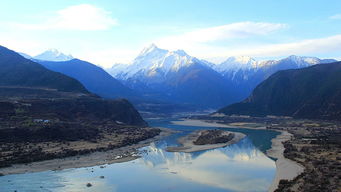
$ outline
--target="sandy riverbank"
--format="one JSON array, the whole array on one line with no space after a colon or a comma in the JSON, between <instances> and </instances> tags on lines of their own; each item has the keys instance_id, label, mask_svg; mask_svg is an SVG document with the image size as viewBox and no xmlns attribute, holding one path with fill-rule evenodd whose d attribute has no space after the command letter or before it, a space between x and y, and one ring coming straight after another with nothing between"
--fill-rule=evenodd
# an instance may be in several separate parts
<instances>
[{"instance_id":1,"label":"sandy riverbank","mask_svg":"<svg viewBox=\"0 0 341 192\"><path fill-rule=\"evenodd\" d=\"M285 149L282 142L284 142L291 139L292 135L286 131L281 131L281 134L276 137L277 138L272 139L272 145L271 149L267 150L267 155L269 156L277 159L275 163L276 163L276 174L272 184L271 185L269 189L270 192L271 192L277 189L280 180L284 179L287 180L291 180L293 179L304 171L304 167L301 165L289 159L285 158L283 154Z\"/></svg>"},{"instance_id":2,"label":"sandy riverbank","mask_svg":"<svg viewBox=\"0 0 341 192\"><path fill-rule=\"evenodd\" d=\"M260 124L244 122L238 122L227 124L223 124L215 122L208 122L203 120L189 119L182 119L179 121L171 121L171 123L178 125L191 126L210 127L230 128L236 128L255 129L266 129L266 127L264 125Z\"/></svg>"},{"instance_id":3,"label":"sandy riverbank","mask_svg":"<svg viewBox=\"0 0 341 192\"><path fill-rule=\"evenodd\" d=\"M286 141L290 139L292 135L286 131L282 131L276 138L272 139L272 144L271 149L268 150L266 154L269 156L277 159L275 163L276 165L276 174L272 184L269 189L269 191L274 191L278 186L280 180L283 179L291 180L293 179L304 171L304 167L293 161L284 157L283 155L284 149L282 142ZM234 128L257 129L266 129L266 127L261 125L255 127L255 124L246 122L240 122L227 124L227 125L214 122L207 122L203 120L182 119L181 121L172 121L173 124L189 126L200 126L211 127L230 128Z\"/></svg>"},{"instance_id":4,"label":"sandy riverbank","mask_svg":"<svg viewBox=\"0 0 341 192\"><path fill-rule=\"evenodd\" d=\"M162 132L157 136L153 138L142 141L136 144L131 145L111 150L103 152L96 152L84 155L69 157L65 158L42 161L25 164L17 164L10 167L1 168L0 173L4 175L25 173L32 172L38 172L52 170L59 170L71 168L91 167L92 166L124 162L133 160L139 158L137 151L137 149L148 145L153 142L155 142L162 138L174 133L174 131L169 129L164 128L160 128Z\"/></svg>"},{"instance_id":5,"label":"sandy riverbank","mask_svg":"<svg viewBox=\"0 0 341 192\"><path fill-rule=\"evenodd\" d=\"M213 144L197 145L194 144L194 140L195 142L201 134L202 129L201 131L195 131L186 136L179 138L178 141L182 146L176 147L168 147L167 146L166 151L173 152L187 152L185 153L200 151L218 148L225 147L227 146L238 142L246 136L246 135L243 134L238 132L234 132L224 131L224 133L222 133L226 135L230 134L234 134L233 138L229 141L224 143Z\"/></svg>"}]
</instances>

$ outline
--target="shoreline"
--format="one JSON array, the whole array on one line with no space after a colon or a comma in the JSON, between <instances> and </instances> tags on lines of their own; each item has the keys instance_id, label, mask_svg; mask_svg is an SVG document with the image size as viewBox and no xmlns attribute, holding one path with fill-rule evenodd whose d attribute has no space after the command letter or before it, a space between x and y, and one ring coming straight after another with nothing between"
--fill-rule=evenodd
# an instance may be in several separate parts
<instances>
[{"instance_id":1,"label":"shoreline","mask_svg":"<svg viewBox=\"0 0 341 192\"><path fill-rule=\"evenodd\" d=\"M229 141L224 143L211 144L199 145L194 144L194 140L195 142L199 136L202 130L199 131L195 131L189 134L178 139L178 141L182 146L171 147L167 147L165 151L172 152L183 152L187 153L200 151L214 149L228 146L236 143L246 137L246 135L238 132L235 132L225 131L225 133L230 133L234 134L233 138Z\"/></svg>"},{"instance_id":2,"label":"shoreline","mask_svg":"<svg viewBox=\"0 0 341 192\"><path fill-rule=\"evenodd\" d=\"M52 160L39 161L26 164L15 164L9 167L0 168L0 174L4 175L19 174L30 173L48 171L55 171L73 168L78 168L96 166L108 164L119 163L125 162L137 159L140 157L137 150L140 148L150 145L151 142L156 142L162 138L170 135L174 133L174 131L170 129L166 128L160 128L162 133L152 138L147 139L138 143L114 149L102 152L99 151L84 155L79 155L70 157L62 158L50 159Z\"/></svg>"},{"instance_id":3,"label":"shoreline","mask_svg":"<svg viewBox=\"0 0 341 192\"><path fill-rule=\"evenodd\" d=\"M29 173L47 171L56 171L66 169L87 167L126 162L137 159L140 157L136 149L150 145L150 143L155 142L165 137L170 135L177 131L166 128L160 128L161 132L158 136L139 142L139 143L103 152L95 152L88 154L42 161L34 162L27 164L16 164L9 167L0 168L0 174L5 175ZM284 157L283 153L285 149L282 143L291 139L292 135L286 131L274 130L282 133L271 140L272 142L271 148L266 151L267 156L278 159L275 161L276 167L276 174L271 185L270 186L268 191L272 191L276 190L281 179L292 180L304 171L304 167L293 161ZM182 119L179 121L172 121L171 123L178 125L192 126L196 126L228 128L238 128L264 130L273 130L262 126L257 127L251 126L247 123L239 122L237 126L227 125L214 122L206 122L203 120L198 120ZM180 149L182 152L191 152L211 149L223 147L233 144L228 142L221 144L213 144L201 146L192 144L192 148L187 146L186 148ZM177 152L179 149L170 149L169 152ZM239 133L243 135L239 140L234 142L235 143L239 141L245 137L245 134ZM199 146L198 148L193 148L193 146ZM182 144L183 141L178 141Z\"/></svg>"},{"instance_id":4,"label":"shoreline","mask_svg":"<svg viewBox=\"0 0 341 192\"><path fill-rule=\"evenodd\" d=\"M282 143L286 141L291 139L292 134L288 133L287 131L273 130L281 133L281 134L271 140L272 142L271 148L267 150L265 154L270 157L278 159L275 161L276 167L276 174L271 185L270 186L268 191L273 192L278 188L279 182L282 179L291 180L295 178L304 171L304 167L296 162L291 160L284 157L284 151L285 149ZM242 128L246 129L267 130L271 130L273 129L267 129L263 126L255 127L246 126L248 123L240 123L235 126L222 124L215 122L206 122L205 120L201 120L181 119L181 121L172 121L173 124L189 126L204 126L209 127L232 128Z\"/></svg>"},{"instance_id":5,"label":"shoreline","mask_svg":"<svg viewBox=\"0 0 341 192\"><path fill-rule=\"evenodd\" d=\"M270 157L278 159L275 161L276 167L276 174L274 179L268 191L271 192L275 191L278 187L280 180L292 180L302 173L304 172L304 167L296 162L291 160L284 157L284 152L285 148L284 147L283 142L287 141L291 139L292 135L286 131L283 131L275 130L281 132L281 134L271 140L272 141L272 145L270 149L266 151L266 155Z\"/></svg>"},{"instance_id":6,"label":"shoreline","mask_svg":"<svg viewBox=\"0 0 341 192\"><path fill-rule=\"evenodd\" d=\"M264 126L250 126L252 125L256 125L253 123L244 123L246 122L233 123L228 125L215 122L208 122L204 120L192 119L181 119L178 121L171 121L172 124L178 125L191 126L208 127L227 128L236 128L251 129L262 130L266 130L266 127Z\"/></svg>"}]
</instances>

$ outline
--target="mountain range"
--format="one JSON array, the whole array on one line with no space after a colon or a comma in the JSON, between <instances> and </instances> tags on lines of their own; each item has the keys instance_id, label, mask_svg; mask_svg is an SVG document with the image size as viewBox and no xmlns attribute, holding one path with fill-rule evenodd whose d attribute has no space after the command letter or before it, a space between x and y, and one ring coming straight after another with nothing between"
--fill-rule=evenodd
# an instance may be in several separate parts
<instances>
[{"instance_id":1,"label":"mountain range","mask_svg":"<svg viewBox=\"0 0 341 192\"><path fill-rule=\"evenodd\" d=\"M217 107L227 103L229 103L231 93L228 85L224 81L222 76L208 65L208 62L200 60L194 57L190 56L183 50L171 51L161 49L153 45L151 45L143 50L134 60L130 65L118 64L107 71L127 86L136 91L143 96L168 101L168 102L195 105L199 107Z\"/></svg>"},{"instance_id":2,"label":"mountain range","mask_svg":"<svg viewBox=\"0 0 341 192\"><path fill-rule=\"evenodd\" d=\"M292 69L297 69L311 66L315 64L337 62L333 59L321 59L314 57L308 57L292 55L284 59L276 60L257 61L253 58L245 56L239 57L230 57L225 61L217 65L214 65L213 68L217 71L222 75L223 75L226 82L232 85L235 95L234 102L240 101L246 98L259 83L260 83L276 72L281 70Z\"/></svg>"},{"instance_id":3,"label":"mountain range","mask_svg":"<svg viewBox=\"0 0 341 192\"><path fill-rule=\"evenodd\" d=\"M61 52L56 49L50 49L40 54L35 56L36 57L32 57L32 59L40 60L51 61L68 61L73 59L75 58L71 55L67 55Z\"/></svg>"},{"instance_id":4,"label":"mountain range","mask_svg":"<svg viewBox=\"0 0 341 192\"><path fill-rule=\"evenodd\" d=\"M62 73L75 79L76 79L84 85L87 90L100 96L104 98L130 98L134 96L134 92L130 89L114 78L101 68L91 63L77 59L73 59L66 61L47 61L34 59L34 61L53 71Z\"/></svg>"},{"instance_id":5,"label":"mountain range","mask_svg":"<svg viewBox=\"0 0 341 192\"><path fill-rule=\"evenodd\" d=\"M269 115L284 116L290 116L298 118L321 119L326 119L341 120L341 62L334 62L336 63L323 64L319 64L305 68L280 71L272 75L267 79L255 88L251 95L243 101L226 107L219 110L218 113L223 113L227 115L240 115L263 116Z\"/></svg>"},{"instance_id":6,"label":"mountain range","mask_svg":"<svg viewBox=\"0 0 341 192\"><path fill-rule=\"evenodd\" d=\"M68 61L73 59L75 58L71 55L67 55L61 52L56 49L49 49L35 56L31 56L25 53L19 52L18 53L22 56L27 59L37 60L50 61Z\"/></svg>"},{"instance_id":7,"label":"mountain range","mask_svg":"<svg viewBox=\"0 0 341 192\"><path fill-rule=\"evenodd\" d=\"M89 93L80 82L72 78L57 72L55 72L48 70L44 67L39 64L27 59L26 59L17 53L2 46L0 46L0 86L25 87L33 87L40 88L55 89L59 91Z\"/></svg>"},{"instance_id":8,"label":"mountain range","mask_svg":"<svg viewBox=\"0 0 341 192\"><path fill-rule=\"evenodd\" d=\"M41 118L43 117L73 122L81 120L86 121L91 119L95 119L99 121L110 121L114 122L118 121L125 124L143 126L147 125L133 106L126 99L114 100L105 100L91 93L77 80L61 73L52 71L33 61L25 58L19 54L0 45L0 114L12 116L24 112L29 112L25 118L29 118L30 121L35 118ZM76 60L70 60L77 63L82 61ZM90 76L93 74L87 74Z\"/></svg>"},{"instance_id":9,"label":"mountain range","mask_svg":"<svg viewBox=\"0 0 341 192\"><path fill-rule=\"evenodd\" d=\"M278 71L288 69L296 69L311 66L320 63L328 63L337 61L332 59L321 59L314 57L302 57L293 55L283 59L278 60L258 61L248 56L232 57L219 64L215 64L190 56L183 50L170 51L159 48L153 44L144 49L130 64L116 64L111 68L107 70L111 75L133 90L137 91L141 95L147 96L152 98L163 99L169 102L191 104L203 108L215 108L241 101L247 97L257 85L266 79L271 75Z\"/></svg>"},{"instance_id":10,"label":"mountain range","mask_svg":"<svg viewBox=\"0 0 341 192\"><path fill-rule=\"evenodd\" d=\"M170 105L185 106L190 106L191 110L196 109L220 108L233 103L239 102L248 97L248 96L256 86L273 74L280 70L293 69L297 69L312 66L321 63L328 63L337 61L332 59L321 59L314 57L290 56L286 58L278 60L257 61L253 58L247 56L229 57L223 63L215 64L191 56L182 50L171 51L159 48L153 44L142 50L138 56L129 64L116 64L105 71L101 68L91 63L70 57L56 50L49 50L39 55L49 55L46 60L36 59L41 57L32 57L31 60L36 62L51 70L62 73L75 79L82 83L86 89L93 93L105 98L127 98L142 109L140 106L156 106L162 103L167 109ZM59 56L64 56L64 61L58 61L61 57Z\"/></svg>"}]
</instances>

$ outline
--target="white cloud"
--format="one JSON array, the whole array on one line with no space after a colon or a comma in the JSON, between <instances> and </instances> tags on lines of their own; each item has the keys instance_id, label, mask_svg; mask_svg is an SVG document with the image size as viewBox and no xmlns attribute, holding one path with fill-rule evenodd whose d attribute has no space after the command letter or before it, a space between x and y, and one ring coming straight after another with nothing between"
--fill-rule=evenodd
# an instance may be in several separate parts
<instances>
[{"instance_id":1,"label":"white cloud","mask_svg":"<svg viewBox=\"0 0 341 192\"><path fill-rule=\"evenodd\" d=\"M334 55L334 57L340 57L338 52L341 52L341 34L322 38L300 40L298 41L286 43L276 43L270 44L266 42L262 43L261 41L256 44L250 44L246 38L250 37L254 39L271 33L287 27L287 24L256 22L240 22L214 27L196 30L175 36L166 37L155 41L157 45L163 48L174 50L175 49L183 49L191 55L211 61L216 63L220 62L230 56L240 56L245 55L255 57L268 58L281 57L285 57L289 55L308 55L315 56ZM231 45L224 40L239 39L238 47Z\"/></svg>"},{"instance_id":2,"label":"white cloud","mask_svg":"<svg viewBox=\"0 0 341 192\"><path fill-rule=\"evenodd\" d=\"M0 45L3 46L4 46L12 50L19 52L21 52L32 55L38 54L41 50L42 45L43 46L40 42L29 39L19 37L15 37L8 35L3 35L1 32L0 35Z\"/></svg>"},{"instance_id":3,"label":"white cloud","mask_svg":"<svg viewBox=\"0 0 341 192\"><path fill-rule=\"evenodd\" d=\"M337 20L341 19L341 14L335 14L337 15L330 16L329 19L332 19Z\"/></svg>"},{"instance_id":4,"label":"white cloud","mask_svg":"<svg viewBox=\"0 0 341 192\"><path fill-rule=\"evenodd\" d=\"M130 63L134 57L136 57L140 50L136 49L120 48L108 48L106 49L99 50L93 49L89 49L80 51L77 55L79 58L90 62L101 66L104 68L108 68L112 66L115 63Z\"/></svg>"},{"instance_id":5,"label":"white cloud","mask_svg":"<svg viewBox=\"0 0 341 192\"><path fill-rule=\"evenodd\" d=\"M162 47L166 47L170 49L176 49L176 47L183 47L185 48L202 46L199 44L206 44L226 40L239 38L243 38L266 35L272 32L285 28L288 25L284 24L276 23L254 22L238 22L240 23L235 23L219 26L199 29L179 35L171 36L160 39L155 42Z\"/></svg>"},{"instance_id":6,"label":"white cloud","mask_svg":"<svg viewBox=\"0 0 341 192\"><path fill-rule=\"evenodd\" d=\"M333 55L334 59L340 59L341 51L341 34L322 38L300 40L295 42L272 44L260 44L252 46L248 45L240 48L236 48L231 46L225 45L217 46L198 43L186 47L182 47L181 42L177 42L180 44L174 44L174 49L178 49L181 48L191 55L196 57L205 59L217 63L222 61L231 56L240 56L245 55L255 57L266 58L264 59L286 57L290 55L320 56L325 57L324 55ZM138 49L111 49L92 52L90 51L83 54L86 57L83 59L88 59L105 67L110 67L114 62L123 63L127 63L133 59L137 55L140 50ZM160 46L161 48L172 49L166 46Z\"/></svg>"},{"instance_id":7,"label":"white cloud","mask_svg":"<svg viewBox=\"0 0 341 192\"><path fill-rule=\"evenodd\" d=\"M331 36L323 38L311 39L304 40L296 42L289 43L275 44L263 45L255 47L248 48L242 49L228 49L228 48L219 54L214 56L224 56L247 55L257 57L277 57L286 56L294 54L299 55L317 55L328 54L332 53L341 52L341 34L339 35Z\"/></svg>"},{"instance_id":8,"label":"white cloud","mask_svg":"<svg viewBox=\"0 0 341 192\"><path fill-rule=\"evenodd\" d=\"M118 24L117 19L112 18L110 12L98 7L88 4L81 4L79 5L70 6L56 12L54 16L50 17L44 22L36 24L17 24L15 25L25 29L38 30L49 30L53 29L64 30L80 30L85 31L90 30L105 30L109 28Z\"/></svg>"}]
</instances>

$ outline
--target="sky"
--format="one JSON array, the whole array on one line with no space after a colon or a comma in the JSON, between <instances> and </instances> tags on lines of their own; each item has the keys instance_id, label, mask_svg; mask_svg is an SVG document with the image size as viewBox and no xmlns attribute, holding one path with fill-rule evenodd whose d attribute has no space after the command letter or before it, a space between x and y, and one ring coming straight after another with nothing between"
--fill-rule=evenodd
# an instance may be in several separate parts
<instances>
[{"instance_id":1,"label":"sky","mask_svg":"<svg viewBox=\"0 0 341 192\"><path fill-rule=\"evenodd\" d=\"M230 56L250 56L259 60L283 58L291 55L314 56L322 58L330 58L341 59L341 0L335 0L239 0L174 0L170 1L162 0L88 0L0 0L0 44L13 50L34 56L50 48L55 48L66 54L71 54L77 58L89 61L105 68L109 67L115 63L129 63L136 57L143 48L153 43L161 48L171 50L181 49L186 51L189 55L215 62L220 62Z\"/></svg>"}]
</instances>

